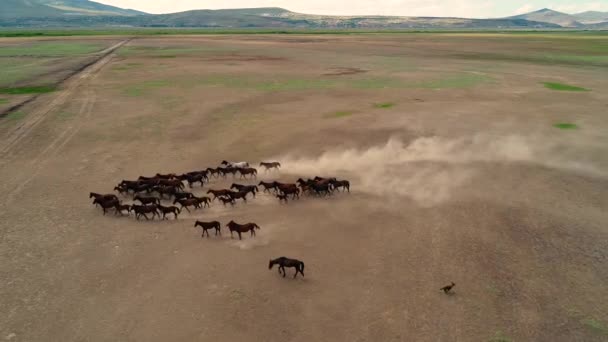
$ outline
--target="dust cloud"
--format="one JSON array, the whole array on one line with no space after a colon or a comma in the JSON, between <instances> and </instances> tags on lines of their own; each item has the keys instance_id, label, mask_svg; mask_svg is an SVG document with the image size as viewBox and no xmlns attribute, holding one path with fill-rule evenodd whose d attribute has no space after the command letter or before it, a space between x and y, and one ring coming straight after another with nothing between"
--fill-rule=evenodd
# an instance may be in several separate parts
<instances>
[{"instance_id":1,"label":"dust cloud","mask_svg":"<svg viewBox=\"0 0 608 342\"><path fill-rule=\"evenodd\" d=\"M386 144L363 149L330 150L317 157L309 157L299 158L289 155L278 158L283 164L283 172L294 175L310 177L317 175L349 177L355 189L366 193L383 196L390 195L408 196L422 206L433 206L448 200L460 189L474 181L481 171L478 165L482 162L505 163L531 163L551 168L598 177L605 177L606 173L591 164L575 160L555 152L561 147L559 142L547 142L547 139L525 137L516 135L506 136L477 135L472 137L449 139L438 137L421 137L407 144L398 139L390 138Z\"/></svg>"}]
</instances>

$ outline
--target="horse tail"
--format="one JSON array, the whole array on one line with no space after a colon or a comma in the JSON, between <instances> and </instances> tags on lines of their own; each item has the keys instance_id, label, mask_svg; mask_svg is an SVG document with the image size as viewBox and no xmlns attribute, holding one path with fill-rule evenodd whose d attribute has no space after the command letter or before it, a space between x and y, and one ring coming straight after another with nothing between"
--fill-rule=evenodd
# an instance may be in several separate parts
<instances>
[{"instance_id":1,"label":"horse tail","mask_svg":"<svg viewBox=\"0 0 608 342\"><path fill-rule=\"evenodd\" d=\"M304 262L300 262L300 267L301 265L300 271L303 275L305 264L304 266Z\"/></svg>"}]
</instances>

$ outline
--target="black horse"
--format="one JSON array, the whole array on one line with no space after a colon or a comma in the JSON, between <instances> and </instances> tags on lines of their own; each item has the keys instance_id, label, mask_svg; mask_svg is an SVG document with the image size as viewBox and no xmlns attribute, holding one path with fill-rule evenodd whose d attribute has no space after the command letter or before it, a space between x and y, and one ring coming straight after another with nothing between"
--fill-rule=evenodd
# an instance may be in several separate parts
<instances>
[{"instance_id":1,"label":"black horse","mask_svg":"<svg viewBox=\"0 0 608 342\"><path fill-rule=\"evenodd\" d=\"M276 264L280 265L278 269L280 275L282 272L284 278L286 274L285 267L292 267L296 269L296 273L293 275L295 279L299 272L304 277L304 262L294 259L284 257L280 257L269 261L269 270Z\"/></svg>"}]
</instances>

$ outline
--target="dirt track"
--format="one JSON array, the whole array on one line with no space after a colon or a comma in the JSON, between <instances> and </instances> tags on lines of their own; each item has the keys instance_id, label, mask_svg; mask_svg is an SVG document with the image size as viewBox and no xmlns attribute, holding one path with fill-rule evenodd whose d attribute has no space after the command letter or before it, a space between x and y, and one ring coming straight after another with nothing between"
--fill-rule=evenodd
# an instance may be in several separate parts
<instances>
[{"instance_id":1,"label":"dirt track","mask_svg":"<svg viewBox=\"0 0 608 342\"><path fill-rule=\"evenodd\" d=\"M606 68L465 60L453 56L472 51L525 49L524 41L420 39L415 36L312 37L303 41L290 37L178 37L136 40L127 44L132 54L110 55L66 84L61 92L45 95L29 106L23 122L3 129L1 166L0 241L0 337L13 341L240 341L485 341L503 337L516 341L602 341L608 335L608 231L608 171L605 107ZM326 199L305 198L285 205L268 195L230 209L215 202L211 209L183 215L175 222L137 222L132 218L104 217L87 200L88 191L109 192L118 181L161 172L182 172L215 165L222 160L280 160L284 167L280 173L260 173L259 179L295 180L299 176L329 175L351 180L353 192ZM222 238L200 239L200 232L192 227L195 219L259 223L258 237L231 241L224 227ZM268 259L284 255L306 261L305 279L283 279L267 269ZM578 93L552 92L538 84L555 79L588 87L593 91ZM198 194L231 184L230 177L194 190ZM580 130L560 131L551 125L565 120L578 123ZM456 281L455 295L445 297L438 288ZM485 74L483 83L467 85L476 73ZM431 78L434 86L404 86ZM394 55L407 59L406 66L394 65ZM393 103L391 108L375 108L378 103ZM344 70L367 70L363 73L343 74Z\"/></svg>"}]
</instances>

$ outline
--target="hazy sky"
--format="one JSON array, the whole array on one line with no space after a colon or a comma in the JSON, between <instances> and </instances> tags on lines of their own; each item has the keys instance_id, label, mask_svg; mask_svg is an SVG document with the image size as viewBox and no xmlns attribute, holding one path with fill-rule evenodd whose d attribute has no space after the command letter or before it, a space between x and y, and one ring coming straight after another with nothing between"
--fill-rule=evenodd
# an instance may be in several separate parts
<instances>
[{"instance_id":1,"label":"hazy sky","mask_svg":"<svg viewBox=\"0 0 608 342\"><path fill-rule=\"evenodd\" d=\"M477 17L499 17L522 13L546 7L560 11L572 13L590 10L603 11L608 11L608 0L222 0L218 1L200 0L95 0L99 2L125 8L131 8L153 13L167 13L195 9L249 8L250 7L281 7L292 11L311 14L350 15L376 14L383 15L442 16Z\"/></svg>"}]
</instances>

